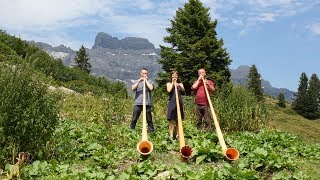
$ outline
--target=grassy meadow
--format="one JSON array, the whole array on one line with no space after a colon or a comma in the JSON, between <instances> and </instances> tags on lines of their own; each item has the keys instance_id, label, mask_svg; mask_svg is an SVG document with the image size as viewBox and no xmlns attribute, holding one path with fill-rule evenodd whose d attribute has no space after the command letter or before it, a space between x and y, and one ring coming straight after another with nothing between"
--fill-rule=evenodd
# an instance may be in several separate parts
<instances>
[{"instance_id":1,"label":"grassy meadow","mask_svg":"<svg viewBox=\"0 0 320 180\"><path fill-rule=\"evenodd\" d=\"M193 158L185 163L181 161L179 153L179 141L168 139L168 123L166 119L166 98L161 98L154 100L153 117L156 133L148 134L150 140L154 146L154 150L147 159L141 158L136 149L137 144L141 139L141 116L134 131L129 128L131 117L133 99L110 96L102 97L96 97L89 94L68 94L60 93L59 97L60 117L59 124L54 134L53 140L47 147L49 151L46 160L40 160L28 159L30 163L20 168L19 174L21 179L317 179L320 175L318 169L320 165L319 161L320 157L319 132L317 137L315 130L320 128L320 122L306 120L297 115L289 109L279 109L272 100L266 101L270 112L269 121L266 127L256 132L244 131L225 133L225 139L228 146L238 149L240 153L240 159L231 162L226 160L221 153L221 147L214 132L198 131L195 127L192 98L184 97L186 117L184 121L184 131L187 145L193 148ZM10 165L7 165L2 175L3 179L10 176ZM300 128L302 126L310 128Z\"/></svg>"}]
</instances>

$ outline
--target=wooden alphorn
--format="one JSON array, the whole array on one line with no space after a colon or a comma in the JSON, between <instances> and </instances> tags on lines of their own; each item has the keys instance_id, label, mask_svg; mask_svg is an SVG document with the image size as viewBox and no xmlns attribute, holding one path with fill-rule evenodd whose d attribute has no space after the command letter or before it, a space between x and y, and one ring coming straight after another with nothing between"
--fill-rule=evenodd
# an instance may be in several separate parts
<instances>
[{"instance_id":1,"label":"wooden alphorn","mask_svg":"<svg viewBox=\"0 0 320 180\"><path fill-rule=\"evenodd\" d=\"M213 108L209 93L204 79L203 77L202 79L206 94L209 104L213 120L214 120L215 127L219 142L222 148L222 152L227 159L233 161L238 159L239 157L239 152L237 149L233 148L227 148L225 141L223 137L223 135L221 131L220 126Z\"/></svg>"},{"instance_id":2,"label":"wooden alphorn","mask_svg":"<svg viewBox=\"0 0 320 180\"><path fill-rule=\"evenodd\" d=\"M146 111L146 80L144 80L143 85L143 112L142 129L142 139L137 145L137 149L139 153L143 156L147 156L152 152L153 148L153 144L149 141L148 142L147 128Z\"/></svg>"},{"instance_id":3,"label":"wooden alphorn","mask_svg":"<svg viewBox=\"0 0 320 180\"><path fill-rule=\"evenodd\" d=\"M192 148L190 146L186 146L185 143L184 133L183 128L181 115L179 99L177 88L177 84L176 83L174 84L175 88L175 92L176 102L177 110L178 128L179 135L180 151L181 157L183 161L190 159L192 154Z\"/></svg>"}]
</instances>

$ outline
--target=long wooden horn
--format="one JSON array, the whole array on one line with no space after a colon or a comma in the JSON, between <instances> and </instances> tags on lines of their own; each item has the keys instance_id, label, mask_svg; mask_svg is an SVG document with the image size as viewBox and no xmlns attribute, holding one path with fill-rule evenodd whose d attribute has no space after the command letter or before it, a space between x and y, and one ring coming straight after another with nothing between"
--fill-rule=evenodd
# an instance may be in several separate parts
<instances>
[{"instance_id":1,"label":"long wooden horn","mask_svg":"<svg viewBox=\"0 0 320 180\"><path fill-rule=\"evenodd\" d=\"M144 80L143 85L143 112L142 129L142 139L137 145L137 149L139 153L143 156L147 156L152 152L153 148L153 144L149 141L148 142L147 128L146 111L146 80Z\"/></svg>"},{"instance_id":2,"label":"long wooden horn","mask_svg":"<svg viewBox=\"0 0 320 180\"><path fill-rule=\"evenodd\" d=\"M232 160L233 161L238 159L239 157L239 152L237 149L233 148L227 148L226 144L224 140L223 135L221 131L220 126L217 119L216 115L213 108L209 93L204 80L202 77L202 79L205 89L206 95L208 100L211 112L214 122L216 128L216 132L218 137L219 142L222 148L222 151L225 156L228 160Z\"/></svg>"},{"instance_id":3,"label":"long wooden horn","mask_svg":"<svg viewBox=\"0 0 320 180\"><path fill-rule=\"evenodd\" d=\"M182 123L181 113L180 108L179 98L177 89L177 85L175 83L175 91L176 103L177 109L178 127L179 134L180 152L182 160L187 160L191 158L192 152L193 151L191 147L190 146L186 146L185 143L184 133Z\"/></svg>"}]
</instances>

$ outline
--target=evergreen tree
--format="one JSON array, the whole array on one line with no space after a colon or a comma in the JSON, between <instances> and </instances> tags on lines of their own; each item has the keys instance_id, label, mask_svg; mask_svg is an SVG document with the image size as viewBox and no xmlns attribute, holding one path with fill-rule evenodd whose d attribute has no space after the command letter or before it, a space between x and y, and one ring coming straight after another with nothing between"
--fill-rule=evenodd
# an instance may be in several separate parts
<instances>
[{"instance_id":1,"label":"evergreen tree","mask_svg":"<svg viewBox=\"0 0 320 180\"><path fill-rule=\"evenodd\" d=\"M315 78L314 79L314 85L312 86L316 86L314 87L317 101L320 106L320 81L317 75L318 74L312 74L311 79Z\"/></svg>"},{"instance_id":2,"label":"evergreen tree","mask_svg":"<svg viewBox=\"0 0 320 180\"><path fill-rule=\"evenodd\" d=\"M279 92L277 105L282 108L285 108L286 106L286 102L284 94L281 92L280 94Z\"/></svg>"},{"instance_id":3,"label":"evergreen tree","mask_svg":"<svg viewBox=\"0 0 320 180\"><path fill-rule=\"evenodd\" d=\"M259 74L257 69L255 65L252 65L250 68L248 76L248 89L252 91L255 95L257 99L257 101L259 101L263 100L263 91L261 85L261 75Z\"/></svg>"},{"instance_id":4,"label":"evergreen tree","mask_svg":"<svg viewBox=\"0 0 320 180\"><path fill-rule=\"evenodd\" d=\"M320 113L319 109L320 109L318 101L319 95L319 80L316 74L312 74L312 75L309 82L309 86L307 92L307 101L304 103L306 104L305 108L305 112L302 113L302 116L309 119L316 119L320 117Z\"/></svg>"},{"instance_id":5,"label":"evergreen tree","mask_svg":"<svg viewBox=\"0 0 320 180\"><path fill-rule=\"evenodd\" d=\"M302 115L302 113L306 111L305 109L307 101L307 96L308 84L308 80L309 82L307 75L303 72L300 77L299 85L298 87L298 91L296 95L295 93L296 98L294 100L292 104L293 109L299 114Z\"/></svg>"},{"instance_id":6,"label":"evergreen tree","mask_svg":"<svg viewBox=\"0 0 320 180\"><path fill-rule=\"evenodd\" d=\"M77 50L76 55L74 59L76 63L76 67L77 67L89 73L90 73L92 65L91 67L91 64L89 62L90 59L86 52L86 51L83 45L82 45L78 51Z\"/></svg>"},{"instance_id":7,"label":"evergreen tree","mask_svg":"<svg viewBox=\"0 0 320 180\"><path fill-rule=\"evenodd\" d=\"M191 86L193 82L198 76L198 69L203 68L206 70L208 78L215 81L216 85L222 86L222 83L230 81L230 77L231 75L228 66L231 62L230 56L223 47L223 40L217 38L217 33L215 29L217 25L217 20L211 21L209 12L209 8L205 8L199 0L189 0L184 6L176 11L176 15L171 21L171 27L165 28L170 35L164 37L164 41L172 46L168 47L160 46L161 50L159 63L162 65L164 72L159 73L159 79L157 79L159 86L164 87L169 78L170 71L174 69L178 71L183 84L184 83L187 95L191 95Z\"/></svg>"}]
</instances>

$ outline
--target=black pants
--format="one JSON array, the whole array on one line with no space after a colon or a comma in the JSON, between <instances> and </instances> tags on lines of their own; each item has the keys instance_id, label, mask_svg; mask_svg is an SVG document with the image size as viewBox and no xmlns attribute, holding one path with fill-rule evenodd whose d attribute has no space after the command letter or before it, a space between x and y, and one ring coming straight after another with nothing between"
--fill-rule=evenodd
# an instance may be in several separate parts
<instances>
[{"instance_id":1,"label":"black pants","mask_svg":"<svg viewBox=\"0 0 320 180\"><path fill-rule=\"evenodd\" d=\"M200 105L196 104L195 110L196 112L197 128L197 129L201 130L202 128L203 120L201 119L204 119L205 124L205 128L207 131L211 131L211 120L212 122L210 115L210 110L208 105Z\"/></svg>"},{"instance_id":2,"label":"black pants","mask_svg":"<svg viewBox=\"0 0 320 180\"><path fill-rule=\"evenodd\" d=\"M132 120L130 126L131 129L135 129L136 124L143 109L143 106L141 105L134 105L133 113L132 118ZM148 128L149 132L153 132L155 131L154 128L152 120L151 110L151 106L147 105L146 108L146 117L148 125Z\"/></svg>"}]
</instances>

